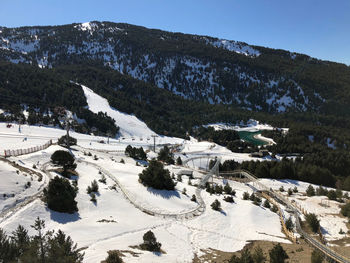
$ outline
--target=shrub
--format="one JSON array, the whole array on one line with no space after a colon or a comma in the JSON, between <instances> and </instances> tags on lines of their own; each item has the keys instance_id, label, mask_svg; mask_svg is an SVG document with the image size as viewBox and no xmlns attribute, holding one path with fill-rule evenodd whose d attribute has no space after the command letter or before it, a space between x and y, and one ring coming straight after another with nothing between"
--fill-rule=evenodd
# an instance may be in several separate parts
<instances>
[{"instance_id":1,"label":"shrub","mask_svg":"<svg viewBox=\"0 0 350 263\"><path fill-rule=\"evenodd\" d=\"M232 187L227 183L226 183L223 190L224 190L225 193L230 195L232 192Z\"/></svg>"},{"instance_id":2,"label":"shrub","mask_svg":"<svg viewBox=\"0 0 350 263\"><path fill-rule=\"evenodd\" d=\"M125 164L125 162L123 158L120 160L120 164L121 163Z\"/></svg>"},{"instance_id":3,"label":"shrub","mask_svg":"<svg viewBox=\"0 0 350 263\"><path fill-rule=\"evenodd\" d=\"M274 203L271 209L272 212L277 213L278 212L278 208Z\"/></svg>"},{"instance_id":4,"label":"shrub","mask_svg":"<svg viewBox=\"0 0 350 263\"><path fill-rule=\"evenodd\" d=\"M341 214L344 216L348 217L350 220L350 203L346 203L348 204L342 206L341 209Z\"/></svg>"},{"instance_id":5,"label":"shrub","mask_svg":"<svg viewBox=\"0 0 350 263\"><path fill-rule=\"evenodd\" d=\"M123 263L123 261L118 254L117 251L109 251L107 252L108 254L107 258L103 261L100 263Z\"/></svg>"},{"instance_id":6,"label":"shrub","mask_svg":"<svg viewBox=\"0 0 350 263\"><path fill-rule=\"evenodd\" d=\"M220 195L221 193L222 195L223 190L222 186L217 184L216 184L214 188L214 191L215 193Z\"/></svg>"},{"instance_id":7,"label":"shrub","mask_svg":"<svg viewBox=\"0 0 350 263\"><path fill-rule=\"evenodd\" d=\"M288 190L288 194L290 197L293 193L292 189L290 187Z\"/></svg>"},{"instance_id":8,"label":"shrub","mask_svg":"<svg viewBox=\"0 0 350 263\"><path fill-rule=\"evenodd\" d=\"M143 172L139 174L139 179L142 184L146 186L153 187L153 188L163 190L161 189L168 190L174 190L175 186L175 184L172 179L171 179L169 170L165 169L162 163L155 160L151 160L148 167L142 171Z\"/></svg>"},{"instance_id":9,"label":"shrub","mask_svg":"<svg viewBox=\"0 0 350 263\"><path fill-rule=\"evenodd\" d=\"M270 202L267 200L269 199L265 199L264 203L263 204L264 207L270 209L271 207Z\"/></svg>"},{"instance_id":10,"label":"shrub","mask_svg":"<svg viewBox=\"0 0 350 263\"><path fill-rule=\"evenodd\" d=\"M254 201L255 199L256 198L254 193L252 193L249 198L251 201Z\"/></svg>"},{"instance_id":11,"label":"shrub","mask_svg":"<svg viewBox=\"0 0 350 263\"><path fill-rule=\"evenodd\" d=\"M332 190L329 190L327 196L330 200L337 200L337 196L336 191Z\"/></svg>"},{"instance_id":12,"label":"shrub","mask_svg":"<svg viewBox=\"0 0 350 263\"><path fill-rule=\"evenodd\" d=\"M244 192L243 195L243 200L248 200L249 198L250 197L248 192Z\"/></svg>"},{"instance_id":13,"label":"shrub","mask_svg":"<svg viewBox=\"0 0 350 263\"><path fill-rule=\"evenodd\" d=\"M221 204L216 198L215 200L211 205L212 209L218 211L222 210L221 209Z\"/></svg>"},{"instance_id":14,"label":"shrub","mask_svg":"<svg viewBox=\"0 0 350 263\"><path fill-rule=\"evenodd\" d=\"M94 192L96 192L96 194L99 190L98 184L96 180L94 180L91 182L91 186L88 186L87 189L87 193L90 194Z\"/></svg>"},{"instance_id":15,"label":"shrub","mask_svg":"<svg viewBox=\"0 0 350 263\"><path fill-rule=\"evenodd\" d=\"M282 185L279 189L280 192L284 192L285 191L283 186Z\"/></svg>"},{"instance_id":16,"label":"shrub","mask_svg":"<svg viewBox=\"0 0 350 263\"><path fill-rule=\"evenodd\" d=\"M253 199L253 204L259 206L260 206L260 205L262 201L259 197L255 197L254 201Z\"/></svg>"},{"instance_id":17,"label":"shrub","mask_svg":"<svg viewBox=\"0 0 350 263\"><path fill-rule=\"evenodd\" d=\"M293 189L294 194L295 193L298 193L298 188L295 186Z\"/></svg>"},{"instance_id":18,"label":"shrub","mask_svg":"<svg viewBox=\"0 0 350 263\"><path fill-rule=\"evenodd\" d=\"M196 196L193 194L191 198L191 201L196 202L197 202Z\"/></svg>"},{"instance_id":19,"label":"shrub","mask_svg":"<svg viewBox=\"0 0 350 263\"><path fill-rule=\"evenodd\" d=\"M321 196L327 196L328 194L328 190L324 188L321 186L319 186L316 190L316 195Z\"/></svg>"},{"instance_id":20,"label":"shrub","mask_svg":"<svg viewBox=\"0 0 350 263\"><path fill-rule=\"evenodd\" d=\"M95 203L97 202L96 196L94 192L91 192L90 195L91 199L89 200Z\"/></svg>"},{"instance_id":21,"label":"shrub","mask_svg":"<svg viewBox=\"0 0 350 263\"><path fill-rule=\"evenodd\" d=\"M234 200L232 196L225 196L223 200L230 203L234 203Z\"/></svg>"},{"instance_id":22,"label":"shrub","mask_svg":"<svg viewBox=\"0 0 350 263\"><path fill-rule=\"evenodd\" d=\"M105 175L102 174L101 179L99 179L99 183L100 182L104 184L106 184L106 179Z\"/></svg>"},{"instance_id":23,"label":"shrub","mask_svg":"<svg viewBox=\"0 0 350 263\"><path fill-rule=\"evenodd\" d=\"M153 232L151 231L149 231L145 233L143 237L143 243L141 244L141 248L149 251L156 252L160 252L161 244L162 243L157 242L156 238Z\"/></svg>"},{"instance_id":24,"label":"shrub","mask_svg":"<svg viewBox=\"0 0 350 263\"><path fill-rule=\"evenodd\" d=\"M56 176L54 179L50 180L48 187L44 189L44 198L49 208L53 210L58 212L71 213L78 211L77 202L74 200L76 196L77 192L77 188L74 188L67 179Z\"/></svg>"}]
</instances>

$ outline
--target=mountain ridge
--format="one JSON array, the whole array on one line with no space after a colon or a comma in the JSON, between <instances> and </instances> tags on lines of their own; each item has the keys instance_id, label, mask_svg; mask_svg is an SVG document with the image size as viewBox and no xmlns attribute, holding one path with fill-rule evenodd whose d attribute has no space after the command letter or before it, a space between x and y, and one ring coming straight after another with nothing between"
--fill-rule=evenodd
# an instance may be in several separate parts
<instances>
[{"instance_id":1,"label":"mountain ridge","mask_svg":"<svg viewBox=\"0 0 350 263\"><path fill-rule=\"evenodd\" d=\"M188 99L203 101L213 104L225 104L234 105L247 110L273 113L288 112L315 112L348 115L350 113L348 108L350 89L350 70L345 64L318 60L302 54L297 54L286 51L255 46L241 42L219 39L211 37L169 32L121 23L103 22L76 23L67 25L11 28L1 27L0 32L0 58L16 63L27 63L44 67L55 67L70 64L81 64L92 63L102 66L107 66L119 72L150 83ZM337 110L332 109L335 103Z\"/></svg>"}]
</instances>

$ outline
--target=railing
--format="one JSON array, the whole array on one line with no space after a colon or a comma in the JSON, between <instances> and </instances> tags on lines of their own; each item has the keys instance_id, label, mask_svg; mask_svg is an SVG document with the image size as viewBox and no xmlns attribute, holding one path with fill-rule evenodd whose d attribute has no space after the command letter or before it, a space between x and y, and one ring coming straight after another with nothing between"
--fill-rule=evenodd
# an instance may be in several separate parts
<instances>
[{"instance_id":1,"label":"railing","mask_svg":"<svg viewBox=\"0 0 350 263\"><path fill-rule=\"evenodd\" d=\"M7 157L14 156L18 156L26 154L28 154L43 150L47 148L51 145L52 145L52 140L49 140L48 142L43 145L29 148L25 149L9 150L4 150L4 156Z\"/></svg>"},{"instance_id":2,"label":"railing","mask_svg":"<svg viewBox=\"0 0 350 263\"><path fill-rule=\"evenodd\" d=\"M304 231L302 229L300 225L299 213L299 208L294 204L289 201L286 197L270 189L260 182L258 182L258 178L249 172L244 170L235 170L230 174L236 174L240 173L245 176L256 184L261 187L261 190L265 190L275 199L284 203L287 207L293 211L295 219L296 229L299 234L304 237L306 241L326 255L328 257L340 263L350 263L350 259L346 258L334 251L329 247L328 247L312 237Z\"/></svg>"}]
</instances>

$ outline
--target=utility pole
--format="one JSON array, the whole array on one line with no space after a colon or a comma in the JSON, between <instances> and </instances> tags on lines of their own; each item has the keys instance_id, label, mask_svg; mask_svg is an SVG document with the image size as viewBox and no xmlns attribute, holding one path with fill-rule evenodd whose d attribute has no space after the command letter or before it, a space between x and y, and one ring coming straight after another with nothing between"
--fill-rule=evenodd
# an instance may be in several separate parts
<instances>
[{"instance_id":1,"label":"utility pole","mask_svg":"<svg viewBox=\"0 0 350 263\"><path fill-rule=\"evenodd\" d=\"M23 117L19 117L19 130L18 130L20 134L21 132L21 124L23 119L21 118Z\"/></svg>"},{"instance_id":2,"label":"utility pole","mask_svg":"<svg viewBox=\"0 0 350 263\"><path fill-rule=\"evenodd\" d=\"M154 146L153 149L154 147L154 152L156 152L155 145L156 137L159 137L156 135L151 135L152 138L153 136L154 142Z\"/></svg>"},{"instance_id":3,"label":"utility pole","mask_svg":"<svg viewBox=\"0 0 350 263\"><path fill-rule=\"evenodd\" d=\"M109 131L107 133L107 144L109 144L109 140L112 135L112 133L113 132Z\"/></svg>"}]
</instances>

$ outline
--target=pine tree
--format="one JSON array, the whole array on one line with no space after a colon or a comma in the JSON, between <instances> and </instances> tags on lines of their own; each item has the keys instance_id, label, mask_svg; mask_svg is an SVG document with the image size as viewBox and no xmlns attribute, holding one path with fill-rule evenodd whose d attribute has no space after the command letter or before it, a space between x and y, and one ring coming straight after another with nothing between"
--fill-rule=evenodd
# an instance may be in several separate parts
<instances>
[{"instance_id":1,"label":"pine tree","mask_svg":"<svg viewBox=\"0 0 350 263\"><path fill-rule=\"evenodd\" d=\"M212 209L218 211L222 210L221 209L221 204L216 198L215 200L211 205Z\"/></svg>"},{"instance_id":2,"label":"pine tree","mask_svg":"<svg viewBox=\"0 0 350 263\"><path fill-rule=\"evenodd\" d=\"M82 262L83 258L84 255L79 253L78 249L77 248L77 244L74 244L74 243L70 237L65 235L66 234L59 230L58 231L54 236L50 236L48 240L47 258L46 262L54 262L58 259L64 259L64 262Z\"/></svg>"},{"instance_id":3,"label":"pine tree","mask_svg":"<svg viewBox=\"0 0 350 263\"><path fill-rule=\"evenodd\" d=\"M17 257L21 256L28 247L29 245L30 239L28 235L28 232L23 226L19 225L16 230L12 232L12 234L11 239L13 244L15 244L17 255Z\"/></svg>"},{"instance_id":4,"label":"pine tree","mask_svg":"<svg viewBox=\"0 0 350 263\"><path fill-rule=\"evenodd\" d=\"M141 248L142 248L149 251L159 252L161 247L161 243L157 242L156 238L153 232L151 231L149 231L144 234L143 239L144 242L141 244Z\"/></svg>"},{"instance_id":5,"label":"pine tree","mask_svg":"<svg viewBox=\"0 0 350 263\"><path fill-rule=\"evenodd\" d=\"M315 190L313 186L311 185L309 185L306 191L307 196L309 196L310 197L315 195Z\"/></svg>"},{"instance_id":6,"label":"pine tree","mask_svg":"<svg viewBox=\"0 0 350 263\"><path fill-rule=\"evenodd\" d=\"M162 163L155 160L151 160L148 167L142 171L143 172L139 174L139 179L142 184L146 186L153 187L153 188L163 190L161 189L168 190L174 190L175 186L175 184L172 179L171 179L169 170L165 169Z\"/></svg>"},{"instance_id":7,"label":"pine tree","mask_svg":"<svg viewBox=\"0 0 350 263\"><path fill-rule=\"evenodd\" d=\"M265 262L266 258L263 253L263 251L260 246L257 246L254 250L254 252L252 254L252 258L254 262L255 263L261 263Z\"/></svg>"},{"instance_id":8,"label":"pine tree","mask_svg":"<svg viewBox=\"0 0 350 263\"><path fill-rule=\"evenodd\" d=\"M314 250L311 255L311 263L320 263L324 262L324 258L325 258L323 253L317 250Z\"/></svg>"},{"instance_id":9,"label":"pine tree","mask_svg":"<svg viewBox=\"0 0 350 263\"><path fill-rule=\"evenodd\" d=\"M54 179L50 180L48 187L44 189L44 198L49 208L53 210L58 212L69 213L73 213L78 211L77 202L74 200L77 194L77 188L73 187L67 179L56 176Z\"/></svg>"},{"instance_id":10,"label":"pine tree","mask_svg":"<svg viewBox=\"0 0 350 263\"><path fill-rule=\"evenodd\" d=\"M281 245L279 243L275 245L269 252L270 259L270 263L284 263L286 259L288 259L289 258L287 254Z\"/></svg>"},{"instance_id":11,"label":"pine tree","mask_svg":"<svg viewBox=\"0 0 350 263\"><path fill-rule=\"evenodd\" d=\"M75 162L74 158L69 152L61 150L57 150L59 151L56 151L52 154L51 159L52 163L59 165L63 167L63 170L62 175L66 177L70 177L68 173L68 170L75 170L77 166Z\"/></svg>"},{"instance_id":12,"label":"pine tree","mask_svg":"<svg viewBox=\"0 0 350 263\"><path fill-rule=\"evenodd\" d=\"M320 225L320 224L319 220L318 220L316 215L312 213L310 213L306 215L306 220L309 225L310 226L312 231L315 233L317 233L319 229Z\"/></svg>"},{"instance_id":13,"label":"pine tree","mask_svg":"<svg viewBox=\"0 0 350 263\"><path fill-rule=\"evenodd\" d=\"M176 164L178 165L182 165L182 160L180 156L176 159Z\"/></svg>"},{"instance_id":14,"label":"pine tree","mask_svg":"<svg viewBox=\"0 0 350 263\"><path fill-rule=\"evenodd\" d=\"M227 182L224 187L224 191L225 193L230 195L232 192L232 188Z\"/></svg>"},{"instance_id":15,"label":"pine tree","mask_svg":"<svg viewBox=\"0 0 350 263\"><path fill-rule=\"evenodd\" d=\"M265 199L264 203L263 204L264 207L270 209L271 207L270 202L267 200L269 199Z\"/></svg>"}]
</instances>

